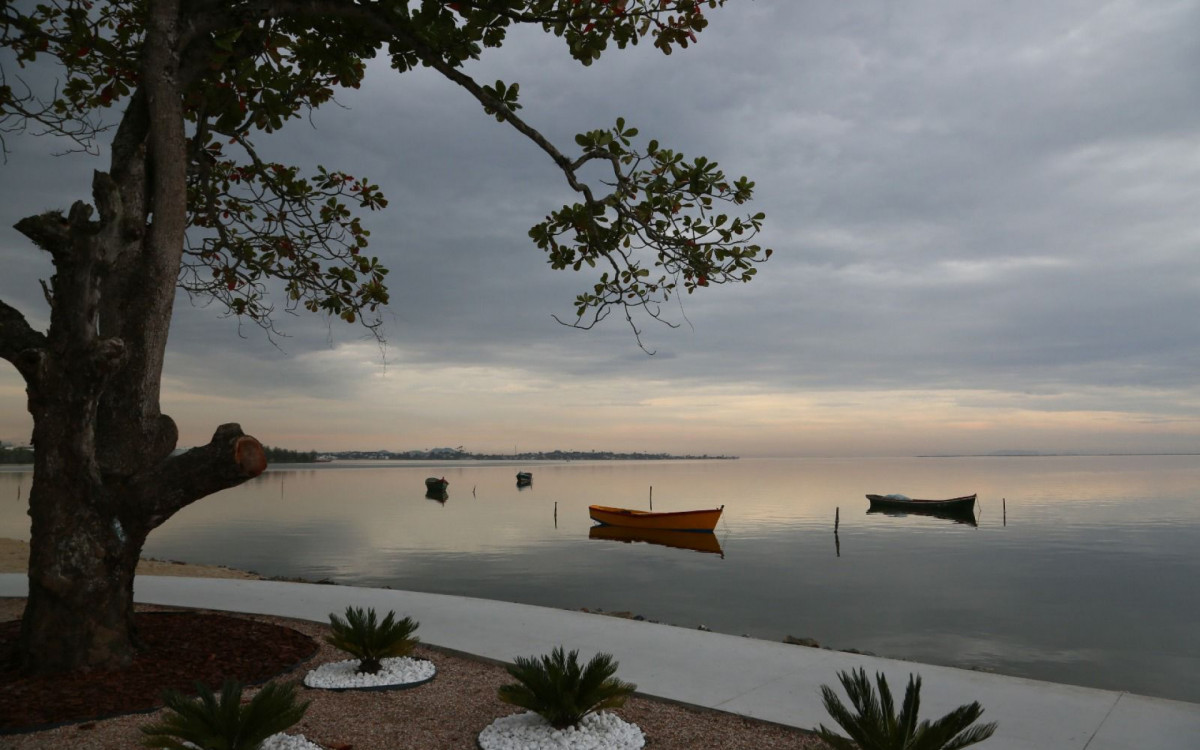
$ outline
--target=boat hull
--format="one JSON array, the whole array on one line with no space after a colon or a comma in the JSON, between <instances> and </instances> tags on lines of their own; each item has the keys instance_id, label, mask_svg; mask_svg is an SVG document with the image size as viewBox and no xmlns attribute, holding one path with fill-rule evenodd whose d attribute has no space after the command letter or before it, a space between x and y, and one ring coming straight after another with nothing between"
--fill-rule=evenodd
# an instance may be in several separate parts
<instances>
[{"instance_id":1,"label":"boat hull","mask_svg":"<svg viewBox=\"0 0 1200 750\"><path fill-rule=\"evenodd\" d=\"M425 480L426 489L430 492L443 492L447 489L449 482L443 478L430 477Z\"/></svg>"},{"instance_id":2,"label":"boat hull","mask_svg":"<svg viewBox=\"0 0 1200 750\"><path fill-rule=\"evenodd\" d=\"M976 494L955 498L936 500L912 499L905 499L869 494L865 496L869 501L871 510L883 510L887 509L944 514L954 514L973 515L976 498Z\"/></svg>"},{"instance_id":3,"label":"boat hull","mask_svg":"<svg viewBox=\"0 0 1200 750\"><path fill-rule=\"evenodd\" d=\"M604 525L638 529L652 529L697 532L712 532L720 518L723 508L674 512L662 512L642 511L604 506L593 505L588 507L591 519Z\"/></svg>"}]
</instances>

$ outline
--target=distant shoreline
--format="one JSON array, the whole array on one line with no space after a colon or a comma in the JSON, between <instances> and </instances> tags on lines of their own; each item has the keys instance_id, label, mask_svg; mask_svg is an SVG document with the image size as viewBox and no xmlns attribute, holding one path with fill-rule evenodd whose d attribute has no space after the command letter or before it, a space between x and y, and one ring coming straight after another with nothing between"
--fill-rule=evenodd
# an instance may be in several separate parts
<instances>
[{"instance_id":1,"label":"distant shoreline","mask_svg":"<svg viewBox=\"0 0 1200 750\"><path fill-rule=\"evenodd\" d=\"M414 451L399 453L388 451L342 451L336 452L296 451L271 447L265 448L269 464L320 464L338 461L406 461L410 462L447 461L502 461L515 462L538 461L675 461L698 460L739 460L739 455L676 455L664 453L623 453L604 451L566 451L534 452L511 454L490 454L461 452L452 450ZM32 466L32 451L28 451L28 459L23 461L0 461L0 465L19 467ZM187 449L177 449L175 453L182 453Z\"/></svg>"},{"instance_id":2,"label":"distant shoreline","mask_svg":"<svg viewBox=\"0 0 1200 750\"><path fill-rule=\"evenodd\" d=\"M664 453L593 451L567 451L531 452L507 454L474 453L449 449L437 449L430 451L412 451L401 453L386 451L345 451L321 453L317 452L304 453L288 451L294 456L288 458L288 463L326 463L337 460L422 461L628 461L644 460L651 461L674 460L737 460L739 456L723 455L676 455Z\"/></svg>"},{"instance_id":3,"label":"distant shoreline","mask_svg":"<svg viewBox=\"0 0 1200 750\"><path fill-rule=\"evenodd\" d=\"M290 452L299 455L269 458L269 464L324 464L336 461L366 461L418 463L423 462L487 461L516 463L530 461L559 462L584 461L658 461L741 460L739 455L682 455L637 453L569 452L506 454L419 454L414 452L397 454L386 451L344 451L333 453L315 454L311 459L306 453ZM1200 452L1163 452L1145 453L1123 452L1099 453L1047 453L1015 452L957 454L919 454L911 456L841 456L836 458L853 459L908 458L923 459L993 458L1003 459L1022 458L1144 457L1200 457ZM32 470L33 463L0 462L0 470ZM832 458L829 456L781 456L760 458L813 459Z\"/></svg>"}]
</instances>

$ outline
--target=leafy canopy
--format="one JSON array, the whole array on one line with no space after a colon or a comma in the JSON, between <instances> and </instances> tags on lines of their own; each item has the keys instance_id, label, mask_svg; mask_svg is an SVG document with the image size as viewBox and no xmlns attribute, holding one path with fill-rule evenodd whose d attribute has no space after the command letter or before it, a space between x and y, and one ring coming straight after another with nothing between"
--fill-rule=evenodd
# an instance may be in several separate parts
<instances>
[{"instance_id":1,"label":"leafy canopy","mask_svg":"<svg viewBox=\"0 0 1200 750\"><path fill-rule=\"evenodd\" d=\"M179 27L180 77L189 144L188 196L190 228L180 283L189 292L223 302L232 313L271 328L274 308L266 293L270 279L281 281L288 311L301 307L378 327L380 306L387 304L386 268L366 252L370 235L358 214L388 205L377 186L364 177L321 166L312 174L260 157L255 141L331 100L337 87L359 87L369 59L385 54L398 73L422 66L432 68L476 98L488 114L522 132L555 162L578 197L536 224L529 232L555 269L597 269L595 283L575 299L573 327L590 328L618 308L641 340L635 312L660 320L661 307L681 286L688 294L708 285L750 281L771 251L754 243L764 215L725 213L751 199L755 183L744 177L732 179L706 157L689 158L652 140L636 146L637 129L618 118L613 125L577 135L573 154L561 151L519 116L519 83L480 84L462 71L463 64L502 44L511 28L531 24L562 39L571 57L588 66L613 45L621 49L647 39L665 54L690 45L708 24L705 11L725 4L723 0L194 0L183 4ZM107 110L125 104L125 123L137 108L148 11L155 0L44 0L25 12L5 3L0 12L0 36L23 67L47 55L60 66L60 83L50 97L40 97L14 77L0 78L0 140L35 123L95 153ZM604 165L604 176L589 183L580 172L593 161Z\"/></svg>"},{"instance_id":2,"label":"leafy canopy","mask_svg":"<svg viewBox=\"0 0 1200 750\"><path fill-rule=\"evenodd\" d=\"M816 732L822 740L836 750L957 750L983 741L993 734L997 725L993 723L972 726L984 711L977 701L961 706L935 721L924 720L918 723L921 678L910 675L901 710L897 713L887 681L882 672L876 675L878 695L872 687L863 668L850 672L839 672L839 679L855 711L848 709L830 687L822 685L821 690L825 708L832 718L850 736L849 741L822 724Z\"/></svg>"}]
</instances>

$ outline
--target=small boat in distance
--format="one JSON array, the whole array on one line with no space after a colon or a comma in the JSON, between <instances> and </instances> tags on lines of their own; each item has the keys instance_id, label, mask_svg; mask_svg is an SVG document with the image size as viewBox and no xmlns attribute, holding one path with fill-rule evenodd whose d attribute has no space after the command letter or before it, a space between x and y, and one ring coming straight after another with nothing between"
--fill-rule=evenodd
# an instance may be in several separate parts
<instances>
[{"instance_id":1,"label":"small boat in distance","mask_svg":"<svg viewBox=\"0 0 1200 750\"><path fill-rule=\"evenodd\" d=\"M532 484L532 472L518 472L516 475L516 481L518 486L527 486Z\"/></svg>"},{"instance_id":2,"label":"small boat in distance","mask_svg":"<svg viewBox=\"0 0 1200 750\"><path fill-rule=\"evenodd\" d=\"M589 505L589 514L592 520L604 525L643 529L658 529L697 532L712 532L720 518L724 506L715 509L669 512L644 511L596 505Z\"/></svg>"},{"instance_id":3,"label":"small boat in distance","mask_svg":"<svg viewBox=\"0 0 1200 750\"><path fill-rule=\"evenodd\" d=\"M445 492L449 483L445 478L430 477L425 480L426 492Z\"/></svg>"},{"instance_id":4,"label":"small boat in distance","mask_svg":"<svg viewBox=\"0 0 1200 750\"><path fill-rule=\"evenodd\" d=\"M976 494L954 498L937 500L925 499L914 499L895 494L885 495L866 494L871 510L891 509L944 514L950 514L973 515L976 498Z\"/></svg>"}]
</instances>

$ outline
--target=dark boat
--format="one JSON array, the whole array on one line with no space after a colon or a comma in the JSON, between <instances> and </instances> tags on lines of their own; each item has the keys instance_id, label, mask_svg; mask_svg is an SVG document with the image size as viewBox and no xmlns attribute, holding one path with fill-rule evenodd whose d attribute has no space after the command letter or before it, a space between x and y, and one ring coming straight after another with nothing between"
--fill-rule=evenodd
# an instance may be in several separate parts
<instances>
[{"instance_id":1,"label":"dark boat","mask_svg":"<svg viewBox=\"0 0 1200 750\"><path fill-rule=\"evenodd\" d=\"M532 484L532 472L518 472L516 475L516 481L518 486L528 486Z\"/></svg>"},{"instance_id":2,"label":"dark boat","mask_svg":"<svg viewBox=\"0 0 1200 750\"><path fill-rule=\"evenodd\" d=\"M944 515L968 515L973 517L976 494L955 498L935 500L927 499L914 499L901 495L882 495L866 494L871 510L898 510L908 512L923 512Z\"/></svg>"},{"instance_id":3,"label":"dark boat","mask_svg":"<svg viewBox=\"0 0 1200 750\"><path fill-rule=\"evenodd\" d=\"M430 477L425 480L426 492L445 492L449 483L445 478Z\"/></svg>"},{"instance_id":4,"label":"dark boat","mask_svg":"<svg viewBox=\"0 0 1200 750\"><path fill-rule=\"evenodd\" d=\"M448 497L448 493L443 489L428 489L425 495L426 499L434 500L444 505Z\"/></svg>"}]
</instances>

